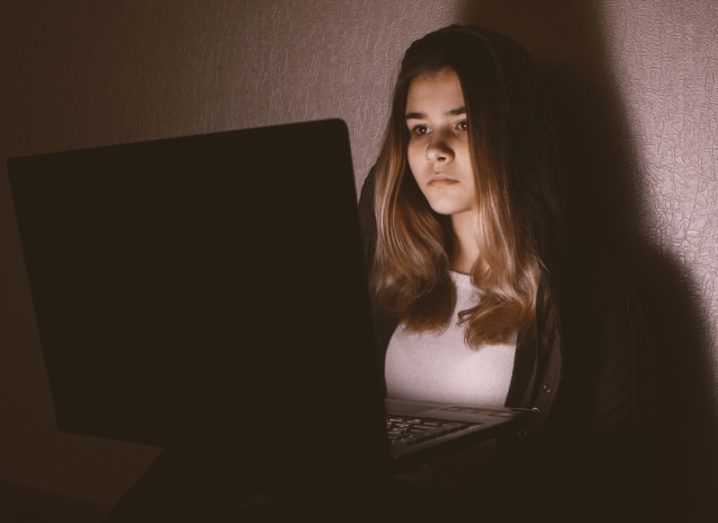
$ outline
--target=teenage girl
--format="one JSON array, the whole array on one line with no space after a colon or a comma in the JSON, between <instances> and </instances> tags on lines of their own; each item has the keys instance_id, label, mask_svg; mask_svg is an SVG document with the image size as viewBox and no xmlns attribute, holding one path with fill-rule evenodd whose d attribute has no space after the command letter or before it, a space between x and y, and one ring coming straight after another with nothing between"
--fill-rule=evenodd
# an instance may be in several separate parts
<instances>
[{"instance_id":1,"label":"teenage girl","mask_svg":"<svg viewBox=\"0 0 718 523\"><path fill-rule=\"evenodd\" d=\"M361 192L360 209L373 294L379 358L383 365L387 396L535 409L532 425L505 446L507 457L499 468L509 486L523 484L543 506L604 507L609 511L628 501L612 479L618 467L628 471L635 431L635 384L636 323L630 287L617 267L589 249L568 248L554 187L558 175L551 127L545 112L534 66L527 52L508 38L471 26L453 26L433 32L412 43L404 56L394 91L383 146Z\"/></svg>"}]
</instances>

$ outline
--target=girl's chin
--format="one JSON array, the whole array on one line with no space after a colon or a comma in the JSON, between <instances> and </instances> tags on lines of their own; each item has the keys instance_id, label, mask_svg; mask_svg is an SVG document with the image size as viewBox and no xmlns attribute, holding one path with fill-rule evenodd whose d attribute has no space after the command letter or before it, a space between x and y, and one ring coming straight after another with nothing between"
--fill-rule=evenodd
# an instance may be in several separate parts
<instances>
[{"instance_id":1,"label":"girl's chin","mask_svg":"<svg viewBox=\"0 0 718 523\"><path fill-rule=\"evenodd\" d=\"M469 211L471 207L460 206L455 204L451 204L443 202L437 202L433 204L430 202L431 208L438 214L446 216L450 216L463 213Z\"/></svg>"}]
</instances>

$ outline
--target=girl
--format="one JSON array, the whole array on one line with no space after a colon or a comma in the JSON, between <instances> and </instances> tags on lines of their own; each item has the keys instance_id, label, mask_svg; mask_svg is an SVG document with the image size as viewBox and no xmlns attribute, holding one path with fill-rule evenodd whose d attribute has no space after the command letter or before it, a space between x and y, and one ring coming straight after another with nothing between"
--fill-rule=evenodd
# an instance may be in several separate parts
<instances>
[{"instance_id":1,"label":"girl","mask_svg":"<svg viewBox=\"0 0 718 523\"><path fill-rule=\"evenodd\" d=\"M635 382L633 359L636 341L630 288L619 271L593 252L566 247L554 186L557 172L550 127L542 110L534 67L528 53L509 39L472 26L450 26L415 40L405 54L394 90L389 120L381 153L365 182L360 199L360 213L371 274L379 357L383 365L387 395L404 398L535 409L533 425L508 446L510 457L500 468L514 485L519 476L533 486L545 480L574 506L582 505L588 492L605 492L605 476L630 454L634 424ZM593 482L571 492L577 473ZM601 497L604 506L614 505L618 495Z\"/></svg>"}]
</instances>

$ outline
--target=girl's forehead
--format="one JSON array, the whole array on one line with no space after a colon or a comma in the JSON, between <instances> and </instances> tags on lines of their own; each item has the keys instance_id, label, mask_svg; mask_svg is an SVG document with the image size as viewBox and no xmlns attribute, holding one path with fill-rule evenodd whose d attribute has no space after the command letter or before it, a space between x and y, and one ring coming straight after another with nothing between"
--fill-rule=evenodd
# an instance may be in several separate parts
<instances>
[{"instance_id":1,"label":"girl's forehead","mask_svg":"<svg viewBox=\"0 0 718 523\"><path fill-rule=\"evenodd\" d=\"M458 76L454 69L448 66L437 70L427 69L420 72L414 77L411 83L417 82L447 81L454 80L457 82L459 81Z\"/></svg>"},{"instance_id":2,"label":"girl's forehead","mask_svg":"<svg viewBox=\"0 0 718 523\"><path fill-rule=\"evenodd\" d=\"M454 104L463 104L463 94L460 81L456 73L451 69L447 68L439 71L427 71L416 76L410 83L407 95L407 108L412 105L435 104L445 103Z\"/></svg>"}]
</instances>

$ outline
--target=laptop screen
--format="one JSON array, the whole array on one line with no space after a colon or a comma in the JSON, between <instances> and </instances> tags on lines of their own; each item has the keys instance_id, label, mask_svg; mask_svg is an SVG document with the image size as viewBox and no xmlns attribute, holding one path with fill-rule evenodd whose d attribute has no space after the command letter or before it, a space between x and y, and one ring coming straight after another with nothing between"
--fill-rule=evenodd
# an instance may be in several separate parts
<instances>
[{"instance_id":1,"label":"laptop screen","mask_svg":"<svg viewBox=\"0 0 718 523\"><path fill-rule=\"evenodd\" d=\"M368 453L355 459L375 461L386 451L380 380L375 364L347 128L339 119L47 154L9 160L8 168L35 311L59 426L65 431L159 445L221 433L243 449L280 447L290 426L294 441L308 452L333 453L347 444L318 438L311 425L331 423L361 443Z\"/></svg>"}]
</instances>

